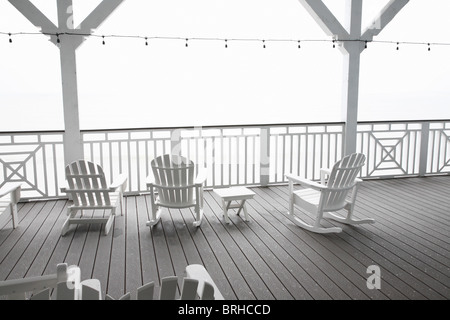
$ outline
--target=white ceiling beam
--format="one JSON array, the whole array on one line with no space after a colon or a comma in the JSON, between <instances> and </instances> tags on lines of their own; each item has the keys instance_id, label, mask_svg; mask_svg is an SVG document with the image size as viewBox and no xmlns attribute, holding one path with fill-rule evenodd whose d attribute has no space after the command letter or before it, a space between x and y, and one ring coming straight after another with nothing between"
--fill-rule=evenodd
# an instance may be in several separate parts
<instances>
[{"instance_id":1,"label":"white ceiling beam","mask_svg":"<svg viewBox=\"0 0 450 320\"><path fill-rule=\"evenodd\" d=\"M50 40L59 48L60 54L61 75L64 116L64 160L66 165L73 161L84 158L81 136L79 111L77 77L76 50L85 39L85 37L92 34L92 30L98 28L124 0L103 0L88 16L82 23L78 29L74 28L73 17L73 0L57 0L58 26L56 26L35 6L28 0L9 0L9 2L31 22L36 27L41 28L41 32L50 36ZM63 35L66 33L73 33L61 39L56 34Z\"/></svg>"},{"instance_id":2,"label":"white ceiling beam","mask_svg":"<svg viewBox=\"0 0 450 320\"><path fill-rule=\"evenodd\" d=\"M308 12L312 16L316 22L323 30L327 35L337 37L340 39L348 39L349 35L347 31L333 14L323 2L322 0L298 0Z\"/></svg>"},{"instance_id":3,"label":"white ceiling beam","mask_svg":"<svg viewBox=\"0 0 450 320\"><path fill-rule=\"evenodd\" d=\"M8 0L10 3L12 5L23 15L36 27L40 29L42 33L57 33L58 27L53 24L37 7L28 0ZM56 44L56 39L50 40Z\"/></svg>"},{"instance_id":4,"label":"white ceiling beam","mask_svg":"<svg viewBox=\"0 0 450 320\"><path fill-rule=\"evenodd\" d=\"M374 20L366 29L362 34L361 39L364 40L370 41L382 31L393 19L403 8L410 0L391 0L380 12L378 16Z\"/></svg>"},{"instance_id":5,"label":"white ceiling beam","mask_svg":"<svg viewBox=\"0 0 450 320\"><path fill-rule=\"evenodd\" d=\"M125 0L103 0L76 28L75 29L76 32L83 34L92 34L94 30L98 28L123 2ZM78 47L86 38L82 37L77 40Z\"/></svg>"},{"instance_id":6,"label":"white ceiling beam","mask_svg":"<svg viewBox=\"0 0 450 320\"><path fill-rule=\"evenodd\" d=\"M343 92L342 117L345 122L344 147L344 154L349 154L356 152L357 138L359 87L360 63L360 55L365 48L364 41L371 41L374 36L378 35L397 14L410 0L391 0L383 9L375 20L363 34L361 33L362 25L362 10L363 0L347 0L346 5L346 14L345 27L343 27L339 21L321 0L298 0L300 2L324 31L328 35L333 37L334 39L342 41L340 48L343 55L343 63L344 67L343 78Z\"/></svg>"}]
</instances>

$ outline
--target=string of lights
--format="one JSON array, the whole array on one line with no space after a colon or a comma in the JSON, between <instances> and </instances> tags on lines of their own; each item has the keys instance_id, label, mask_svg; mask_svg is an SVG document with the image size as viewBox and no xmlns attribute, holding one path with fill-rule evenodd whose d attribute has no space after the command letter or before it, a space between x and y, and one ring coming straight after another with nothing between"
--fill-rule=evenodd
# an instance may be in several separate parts
<instances>
[{"instance_id":1,"label":"string of lights","mask_svg":"<svg viewBox=\"0 0 450 320\"><path fill-rule=\"evenodd\" d=\"M402 45L408 45L425 46L429 52L432 46L450 46L450 43L444 42L423 42L401 41L373 40L362 40L358 39L354 40L318 39L280 39L245 38L230 38L208 37L187 37L165 36L153 36L131 35L120 35L112 34L108 35L90 34L71 32L56 33L34 32L0 32L0 35L7 36L9 43L13 43L13 37L22 36L27 36L43 35L56 37L57 43L61 43L63 36L78 36L96 38L100 38L102 45L106 45L108 38L136 39L142 41L148 47L151 40L168 40L181 41L185 43L185 47L189 47L190 41L208 41L223 42L225 48L228 48L230 42L261 42L262 48L266 48L266 45L271 42L276 42L295 43L298 49L301 49L303 43L314 42L328 42L332 44L332 48L336 48L336 44L351 41L363 42L366 48L368 48L368 43L391 44L395 45L398 51Z\"/></svg>"}]
</instances>

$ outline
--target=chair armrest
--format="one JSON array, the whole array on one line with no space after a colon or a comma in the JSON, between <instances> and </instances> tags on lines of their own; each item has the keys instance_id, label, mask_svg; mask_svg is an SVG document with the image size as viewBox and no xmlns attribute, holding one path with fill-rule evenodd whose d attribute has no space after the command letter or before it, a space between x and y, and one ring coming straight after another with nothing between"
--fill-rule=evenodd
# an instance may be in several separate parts
<instances>
[{"instance_id":1,"label":"chair armrest","mask_svg":"<svg viewBox=\"0 0 450 320\"><path fill-rule=\"evenodd\" d=\"M60 191L64 193L66 193L69 188L67 181L66 179L63 183L64 184L60 187Z\"/></svg>"},{"instance_id":2,"label":"chair armrest","mask_svg":"<svg viewBox=\"0 0 450 320\"><path fill-rule=\"evenodd\" d=\"M332 170L329 168L321 168L320 170L320 174L321 184L325 185L326 180L325 177L326 175L330 175Z\"/></svg>"},{"instance_id":3,"label":"chair armrest","mask_svg":"<svg viewBox=\"0 0 450 320\"><path fill-rule=\"evenodd\" d=\"M194 180L195 185L199 186L203 185L207 178L207 175L206 168L199 168L196 179L195 178L195 182Z\"/></svg>"},{"instance_id":4,"label":"chair armrest","mask_svg":"<svg viewBox=\"0 0 450 320\"><path fill-rule=\"evenodd\" d=\"M21 195L21 187L22 183L13 183L9 185L4 187L0 190L0 198L6 195L10 194L10 201L15 204L16 204L19 202Z\"/></svg>"},{"instance_id":5,"label":"chair armrest","mask_svg":"<svg viewBox=\"0 0 450 320\"><path fill-rule=\"evenodd\" d=\"M20 192L21 188L21 183L12 183L0 189L0 197L2 197L11 193L16 192Z\"/></svg>"},{"instance_id":6,"label":"chair armrest","mask_svg":"<svg viewBox=\"0 0 450 320\"><path fill-rule=\"evenodd\" d=\"M323 185L313 181L306 179L304 179L292 174L287 174L285 175L287 179L295 183L297 183L305 187L307 187L320 191L327 188Z\"/></svg>"},{"instance_id":7,"label":"chair armrest","mask_svg":"<svg viewBox=\"0 0 450 320\"><path fill-rule=\"evenodd\" d=\"M119 174L117 177L109 187L115 190L118 190L116 189L120 188L121 192L123 192L126 190L127 184L127 180L128 178L126 174Z\"/></svg>"},{"instance_id":8,"label":"chair armrest","mask_svg":"<svg viewBox=\"0 0 450 320\"><path fill-rule=\"evenodd\" d=\"M153 175L151 174L148 176L147 176L145 181L146 183L147 188L151 187L155 184L155 180Z\"/></svg>"}]
</instances>

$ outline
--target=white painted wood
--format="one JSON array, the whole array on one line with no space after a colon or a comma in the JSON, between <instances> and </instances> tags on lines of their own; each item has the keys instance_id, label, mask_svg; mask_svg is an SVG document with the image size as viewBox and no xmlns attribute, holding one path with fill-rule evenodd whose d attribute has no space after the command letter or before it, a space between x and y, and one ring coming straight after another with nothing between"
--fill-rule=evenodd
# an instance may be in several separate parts
<instances>
[{"instance_id":1,"label":"white painted wood","mask_svg":"<svg viewBox=\"0 0 450 320\"><path fill-rule=\"evenodd\" d=\"M125 294L118 299L120 300L131 300L131 294L129 293L127 293Z\"/></svg>"},{"instance_id":2,"label":"white painted wood","mask_svg":"<svg viewBox=\"0 0 450 320\"><path fill-rule=\"evenodd\" d=\"M421 143L420 143L419 174L419 176L423 176L426 174L428 163L429 146L430 126L430 122L422 122L422 127L420 139Z\"/></svg>"},{"instance_id":3,"label":"white painted wood","mask_svg":"<svg viewBox=\"0 0 450 320\"><path fill-rule=\"evenodd\" d=\"M270 140L270 127L262 127L260 130L260 184L263 186L268 186L270 179L270 149L271 145ZM221 180L223 182L223 176Z\"/></svg>"},{"instance_id":4,"label":"white painted wood","mask_svg":"<svg viewBox=\"0 0 450 320\"><path fill-rule=\"evenodd\" d=\"M354 225L365 223L375 223L373 219L356 220L352 218L357 192L358 183L362 181L356 178L358 174L365 162L365 155L359 153L355 153L345 157L336 163L331 170L327 169L321 170L321 183L310 181L291 174L286 175L289 182L289 211L287 216L297 225L312 232L321 233L326 233L341 232L342 228L334 227L327 228L321 227L321 222L322 218L330 218L342 223ZM308 224L298 217L294 210L295 206L312 213L316 216L314 225ZM347 212L347 216L344 218L332 213L330 213L344 208ZM298 190L294 190L294 184L299 184L305 188Z\"/></svg>"},{"instance_id":5,"label":"white painted wood","mask_svg":"<svg viewBox=\"0 0 450 320\"><path fill-rule=\"evenodd\" d=\"M344 56L343 64L344 68L343 77L343 94L342 117L346 124L345 128L344 155L349 155L356 152L359 90L360 56L361 52L365 49L365 41L371 41L375 35L378 35L404 6L410 1L408 0L392 0L387 4L378 17L364 33L361 32L362 10L363 0L347 0L347 5L345 27L344 27L321 0L298 0L311 15L326 34L341 42L339 43L339 47Z\"/></svg>"},{"instance_id":6,"label":"white painted wood","mask_svg":"<svg viewBox=\"0 0 450 320\"><path fill-rule=\"evenodd\" d=\"M386 5L380 12L379 14L365 30L362 34L362 39L368 41L372 40L374 36L378 35L393 19L403 8L410 0L391 0Z\"/></svg>"},{"instance_id":7,"label":"white painted wood","mask_svg":"<svg viewBox=\"0 0 450 320\"><path fill-rule=\"evenodd\" d=\"M183 283L181 293L180 300L195 300L197 296L197 290L199 282L198 280L190 278L183 278Z\"/></svg>"},{"instance_id":8,"label":"white painted wood","mask_svg":"<svg viewBox=\"0 0 450 320\"><path fill-rule=\"evenodd\" d=\"M197 264L191 264L186 267L186 274L188 278L194 279L198 280L197 295L202 299L207 300L211 300L212 296L216 300L224 300L224 298L217 286L214 282L210 275L203 265Z\"/></svg>"},{"instance_id":9,"label":"white painted wood","mask_svg":"<svg viewBox=\"0 0 450 320\"><path fill-rule=\"evenodd\" d=\"M338 20L328 8L321 0L298 0L308 12L327 35L332 36L338 36L342 39L349 35L348 33Z\"/></svg>"},{"instance_id":10,"label":"white painted wood","mask_svg":"<svg viewBox=\"0 0 450 320\"><path fill-rule=\"evenodd\" d=\"M102 300L101 295L101 285L99 280L97 279L88 279L81 282L81 299L84 300Z\"/></svg>"},{"instance_id":11,"label":"white painted wood","mask_svg":"<svg viewBox=\"0 0 450 320\"><path fill-rule=\"evenodd\" d=\"M73 34L85 34L89 35L104 22L124 0L103 0L84 20L76 29L73 24L73 0L57 0L57 4L58 26L54 25L41 11L28 0L7 0L33 24L40 29L43 34L52 34L49 40L60 49L61 70L65 129L64 138L64 148L65 164L67 165L79 159L84 159L81 137L78 104L77 70L76 63L76 50L82 43L86 36L76 35ZM57 38L54 34L61 34L59 43ZM71 33L71 36L64 36L65 33Z\"/></svg>"},{"instance_id":12,"label":"white painted wood","mask_svg":"<svg viewBox=\"0 0 450 320\"><path fill-rule=\"evenodd\" d=\"M214 286L210 283L206 281L203 284L203 290L200 296L200 300L215 300L215 291ZM217 300L219 300L218 298Z\"/></svg>"},{"instance_id":13,"label":"white painted wood","mask_svg":"<svg viewBox=\"0 0 450 320\"><path fill-rule=\"evenodd\" d=\"M140 300L153 300L154 298L154 292L155 284L153 281L142 286L137 289L137 299Z\"/></svg>"},{"instance_id":14,"label":"white painted wood","mask_svg":"<svg viewBox=\"0 0 450 320\"><path fill-rule=\"evenodd\" d=\"M175 275L170 277L166 277L161 280L161 285L159 299L162 300L175 300L176 296L177 285L178 279Z\"/></svg>"},{"instance_id":15,"label":"white painted wood","mask_svg":"<svg viewBox=\"0 0 450 320\"><path fill-rule=\"evenodd\" d=\"M57 265L57 274L22 279L2 281L0 283L0 296L5 296L10 300L25 300L28 293L32 293L30 300L47 300L51 299L58 300L102 300L100 280L96 279L87 279L81 282L80 275L81 273L79 267L75 266L68 267L66 263ZM207 271L202 265L189 265L185 268L187 277L183 278L183 282L179 300L195 300L199 298L203 300L212 300L214 299L223 300L223 297ZM159 300L176 300L178 281L178 276L170 276L162 279L159 295ZM154 282L150 282L137 289L137 300L153 300L155 286ZM127 292L118 299L120 300L131 300L131 293ZM116 300L111 295L105 294L105 300ZM54 288L53 296L49 296Z\"/></svg>"},{"instance_id":16,"label":"white painted wood","mask_svg":"<svg viewBox=\"0 0 450 320\"><path fill-rule=\"evenodd\" d=\"M195 207L196 219L193 225L197 227L201 224L203 213L203 187L206 180L206 175L201 168L194 180L195 167L194 163L181 156L167 154L156 158L151 162L152 172L154 174L148 176L146 182L148 190L150 190L150 196L152 208L151 218L146 225L151 227L159 222L161 213L161 207L172 208L180 208Z\"/></svg>"},{"instance_id":17,"label":"white painted wood","mask_svg":"<svg viewBox=\"0 0 450 320\"><path fill-rule=\"evenodd\" d=\"M14 229L18 226L19 220L18 221L17 203L19 202L21 193L21 183L12 183L5 186L0 189L0 224L2 224L11 218L12 222L12 225Z\"/></svg>"},{"instance_id":18,"label":"white painted wood","mask_svg":"<svg viewBox=\"0 0 450 320\"><path fill-rule=\"evenodd\" d=\"M127 176L121 173L112 184L108 185L103 170L100 166L85 160L79 160L72 163L66 167L66 176L67 186L60 189L72 198L73 203L68 209L68 217L63 225L61 234L64 236L67 232L71 224L101 223L105 223L104 235L107 235L111 228L117 208L120 207L121 211L121 215L123 215L123 194L126 189L127 183ZM93 218L75 217L79 211L82 216L82 211L88 209L97 210L97 209L110 211L110 215L105 217L99 218L95 217Z\"/></svg>"},{"instance_id":19,"label":"white painted wood","mask_svg":"<svg viewBox=\"0 0 450 320\"><path fill-rule=\"evenodd\" d=\"M195 300L199 299L204 300L225 300L209 274L202 265L193 264L186 267L186 275L183 279L179 300ZM161 278L161 285L158 297L161 300L176 300L177 293L178 279L177 275ZM153 300L155 285L153 281L142 286L137 289L137 300ZM131 300L131 293L127 292L118 300ZM105 299L108 300L116 300L111 295L106 294Z\"/></svg>"},{"instance_id":20,"label":"white painted wood","mask_svg":"<svg viewBox=\"0 0 450 320\"><path fill-rule=\"evenodd\" d=\"M42 300L50 297L50 290L57 288L54 298L59 299L76 299L79 294L75 291L80 288L80 275L79 268L75 266L68 267L66 263L57 264L57 271L55 274L49 275L2 281L0 283L0 296L6 296L14 300L20 299L22 300L26 298L26 294L36 292L31 297L32 300Z\"/></svg>"},{"instance_id":21,"label":"white painted wood","mask_svg":"<svg viewBox=\"0 0 450 320\"><path fill-rule=\"evenodd\" d=\"M50 300L51 296L51 290L52 289L48 288L33 294L30 298L30 300L40 300L38 301L46 300Z\"/></svg>"},{"instance_id":22,"label":"white painted wood","mask_svg":"<svg viewBox=\"0 0 450 320\"><path fill-rule=\"evenodd\" d=\"M223 211L224 219L226 223L230 223L230 220L228 216L228 210L232 208L238 208L237 215L239 215L242 209L244 212L244 221L249 221L248 214L246 207L246 200L253 199L255 193L249 189L245 187L233 187L229 188L214 189L214 192L221 198L222 202L222 207ZM233 204L232 201L237 201L239 204Z\"/></svg>"},{"instance_id":23,"label":"white painted wood","mask_svg":"<svg viewBox=\"0 0 450 320\"><path fill-rule=\"evenodd\" d=\"M55 300L75 300L77 299L76 290L74 284L76 283L61 282L57 284L56 291L56 296Z\"/></svg>"}]
</instances>

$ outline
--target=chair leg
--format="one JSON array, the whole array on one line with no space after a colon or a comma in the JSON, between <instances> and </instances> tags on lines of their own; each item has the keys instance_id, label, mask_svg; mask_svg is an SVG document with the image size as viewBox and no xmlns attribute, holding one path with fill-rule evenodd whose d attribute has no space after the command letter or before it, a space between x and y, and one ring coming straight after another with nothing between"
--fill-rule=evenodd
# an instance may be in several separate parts
<instances>
[{"instance_id":1,"label":"chair leg","mask_svg":"<svg viewBox=\"0 0 450 320\"><path fill-rule=\"evenodd\" d=\"M197 187L195 188L196 196L196 203L195 207L196 219L193 224L195 228L196 227L199 227L201 224L203 216L203 188L199 187Z\"/></svg>"},{"instance_id":2,"label":"chair leg","mask_svg":"<svg viewBox=\"0 0 450 320\"><path fill-rule=\"evenodd\" d=\"M247 209L246 204L246 200L243 200L242 204L242 208L244 212L244 221L249 221Z\"/></svg>"},{"instance_id":3,"label":"chair leg","mask_svg":"<svg viewBox=\"0 0 450 320\"><path fill-rule=\"evenodd\" d=\"M231 223L229 217L228 218L228 213L229 201L228 203L224 200L222 198L222 205L224 220L226 224L227 222L227 224Z\"/></svg>"},{"instance_id":4,"label":"chair leg","mask_svg":"<svg viewBox=\"0 0 450 320\"><path fill-rule=\"evenodd\" d=\"M65 236L68 231L70 227L70 222L73 217L73 215L77 212L75 211L74 211L69 208L68 211L68 216L64 223L62 227L61 236Z\"/></svg>"},{"instance_id":5,"label":"chair leg","mask_svg":"<svg viewBox=\"0 0 450 320\"><path fill-rule=\"evenodd\" d=\"M153 188L154 187L150 188L150 192L151 210L151 220L147 221L146 226L148 226L151 228L159 222L161 213L161 209L157 204L157 199L155 199L155 196Z\"/></svg>"},{"instance_id":6,"label":"chair leg","mask_svg":"<svg viewBox=\"0 0 450 320\"><path fill-rule=\"evenodd\" d=\"M109 217L109 218L106 223L104 229L104 234L105 236L108 235L109 232L112 226L113 222L114 222L115 214L112 212Z\"/></svg>"},{"instance_id":7,"label":"chair leg","mask_svg":"<svg viewBox=\"0 0 450 320\"><path fill-rule=\"evenodd\" d=\"M10 205L10 208L12 216L12 220L13 228L15 229L17 227L19 219L18 221L17 206L14 202L13 204Z\"/></svg>"},{"instance_id":8,"label":"chair leg","mask_svg":"<svg viewBox=\"0 0 450 320\"><path fill-rule=\"evenodd\" d=\"M155 225L160 221L161 212L162 210L159 206L154 203L152 203L152 207L151 220L147 221L146 226L149 226L150 228Z\"/></svg>"},{"instance_id":9,"label":"chair leg","mask_svg":"<svg viewBox=\"0 0 450 320\"><path fill-rule=\"evenodd\" d=\"M119 203L121 214L121 216L125 215L122 213L124 212L123 207L123 193L121 192L119 196Z\"/></svg>"},{"instance_id":10,"label":"chair leg","mask_svg":"<svg viewBox=\"0 0 450 320\"><path fill-rule=\"evenodd\" d=\"M199 227L201 224L203 217L203 209L197 201L197 203L195 207L196 219L193 223L194 227Z\"/></svg>"}]
</instances>

